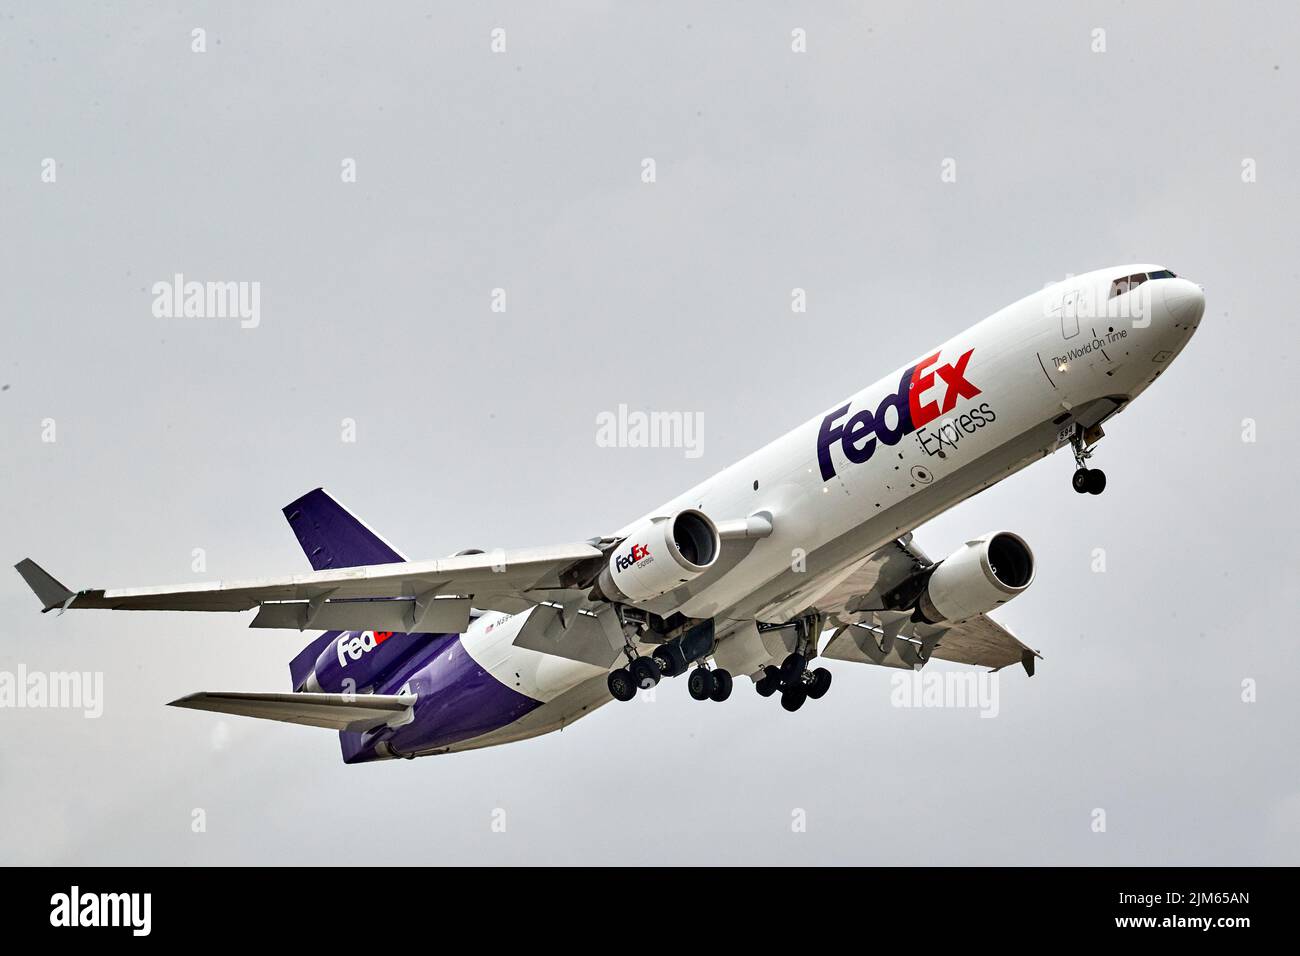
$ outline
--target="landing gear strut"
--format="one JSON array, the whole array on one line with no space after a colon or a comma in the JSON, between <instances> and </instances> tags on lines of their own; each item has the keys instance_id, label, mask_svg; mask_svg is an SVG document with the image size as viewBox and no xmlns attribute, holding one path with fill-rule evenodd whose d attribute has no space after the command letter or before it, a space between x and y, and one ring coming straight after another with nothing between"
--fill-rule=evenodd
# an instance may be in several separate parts
<instances>
[{"instance_id":1,"label":"landing gear strut","mask_svg":"<svg viewBox=\"0 0 1300 956\"><path fill-rule=\"evenodd\" d=\"M1089 469L1086 464L1087 459L1091 457L1091 451L1084 443L1085 434L1082 426L1077 426L1071 439L1071 443L1077 468L1072 477L1072 486L1077 493L1099 495L1106 488L1106 474L1099 469Z\"/></svg>"},{"instance_id":2,"label":"landing gear strut","mask_svg":"<svg viewBox=\"0 0 1300 956\"><path fill-rule=\"evenodd\" d=\"M794 621L796 632L796 646L779 667L770 665L765 668L763 677L755 682L756 690L761 696L768 697L780 691L781 707L790 712L798 711L808 699L816 700L824 696L831 684L832 674L825 668L808 669L808 660L815 655L823 624L823 620L819 612L813 612Z\"/></svg>"},{"instance_id":3,"label":"landing gear strut","mask_svg":"<svg viewBox=\"0 0 1300 956\"><path fill-rule=\"evenodd\" d=\"M637 655L636 636L649 624L644 615L620 606L617 610L624 640L623 652L628 661L628 666L614 670L607 676L607 685L612 697L620 701L630 701L639 690L645 690L655 687L665 672L659 661L652 657Z\"/></svg>"},{"instance_id":4,"label":"landing gear strut","mask_svg":"<svg viewBox=\"0 0 1300 956\"><path fill-rule=\"evenodd\" d=\"M731 673L721 668L709 669L704 660L713 647L713 626L711 621L699 622L685 633L656 647L650 656L639 655L637 648L641 632L650 628L647 614L636 609L618 606L617 611L624 641L623 653L628 662L627 666L611 671L606 680L611 696L620 701L630 701L639 690L648 690L654 687L665 677L676 677L690 670L692 661L698 662L687 680L689 694L696 700L725 701L730 695L733 684Z\"/></svg>"}]
</instances>

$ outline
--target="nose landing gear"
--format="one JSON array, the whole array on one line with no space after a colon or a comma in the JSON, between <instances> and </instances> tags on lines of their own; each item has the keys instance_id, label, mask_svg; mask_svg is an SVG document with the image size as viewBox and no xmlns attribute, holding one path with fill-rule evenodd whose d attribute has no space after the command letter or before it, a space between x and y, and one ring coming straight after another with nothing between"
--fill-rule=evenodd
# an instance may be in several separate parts
<instances>
[{"instance_id":1,"label":"nose landing gear","mask_svg":"<svg viewBox=\"0 0 1300 956\"><path fill-rule=\"evenodd\" d=\"M1086 463L1092 453L1085 443L1085 430L1079 425L1070 440L1077 468L1071 479L1072 486L1077 493L1097 495L1101 494L1106 486L1106 475L1101 469L1089 469Z\"/></svg>"}]
</instances>

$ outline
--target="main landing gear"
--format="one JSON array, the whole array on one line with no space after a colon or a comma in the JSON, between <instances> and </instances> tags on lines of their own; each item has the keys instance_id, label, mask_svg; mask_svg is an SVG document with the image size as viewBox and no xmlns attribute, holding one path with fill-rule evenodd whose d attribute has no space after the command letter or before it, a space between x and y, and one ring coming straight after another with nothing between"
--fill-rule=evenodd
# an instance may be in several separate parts
<instances>
[{"instance_id":1,"label":"main landing gear","mask_svg":"<svg viewBox=\"0 0 1300 956\"><path fill-rule=\"evenodd\" d=\"M765 698L780 692L782 708L790 712L798 711L808 699L818 700L825 695L832 683L832 673L825 668L807 669L808 658L815 653L823 622L820 614L815 612L795 622L797 636L795 650L785 658L780 667L769 665L755 685L757 692Z\"/></svg>"},{"instance_id":2,"label":"main landing gear","mask_svg":"<svg viewBox=\"0 0 1300 956\"><path fill-rule=\"evenodd\" d=\"M689 695L697 701L712 700L718 702L722 702L728 699L732 691L733 681L731 674L724 669L709 669L702 664L692 671L687 682Z\"/></svg>"},{"instance_id":3,"label":"main landing gear","mask_svg":"<svg viewBox=\"0 0 1300 956\"><path fill-rule=\"evenodd\" d=\"M614 670L608 675L607 685L612 697L620 701L629 701L641 690L647 690L656 686L663 677L675 677L691 670L687 683L690 696L697 700L725 701L730 696L733 684L732 675L721 668L709 669L702 658L712 651L713 641L712 623L708 621L702 628L696 628L679 638L660 645L648 657L637 653L637 637L647 626L646 620L633 609L619 608L625 643L623 652L628 661L628 666ZM697 667L691 669L691 661L697 662Z\"/></svg>"},{"instance_id":4,"label":"main landing gear","mask_svg":"<svg viewBox=\"0 0 1300 956\"><path fill-rule=\"evenodd\" d=\"M608 688L612 696L619 701L630 701L639 691L655 687L664 676L670 676L670 671L664 667L663 662L657 652L654 656L633 657L628 666L612 671L607 678ZM687 680L688 692L692 698L699 701L710 700L721 703L730 697L733 686L733 677L727 670L719 668L710 669L702 662L692 670Z\"/></svg>"},{"instance_id":5,"label":"main landing gear","mask_svg":"<svg viewBox=\"0 0 1300 956\"><path fill-rule=\"evenodd\" d=\"M628 647L625 651L629 661L628 666L614 670L608 675L607 686L612 696L618 701L630 701L639 690L647 690L656 686L662 678L665 672L656 658L647 656L637 656L632 648Z\"/></svg>"},{"instance_id":6,"label":"main landing gear","mask_svg":"<svg viewBox=\"0 0 1300 956\"><path fill-rule=\"evenodd\" d=\"M1106 486L1106 475L1101 469L1089 469L1086 464L1087 459L1091 457L1091 451L1085 444L1085 433L1081 427L1076 427L1071 443L1077 468L1072 477L1072 486L1077 493L1097 495L1101 494Z\"/></svg>"}]
</instances>

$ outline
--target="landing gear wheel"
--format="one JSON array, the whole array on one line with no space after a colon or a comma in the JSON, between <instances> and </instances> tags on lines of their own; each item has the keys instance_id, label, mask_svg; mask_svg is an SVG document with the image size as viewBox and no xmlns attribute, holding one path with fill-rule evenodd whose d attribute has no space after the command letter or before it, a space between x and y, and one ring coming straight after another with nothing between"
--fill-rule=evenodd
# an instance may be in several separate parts
<instances>
[{"instance_id":1,"label":"landing gear wheel","mask_svg":"<svg viewBox=\"0 0 1300 956\"><path fill-rule=\"evenodd\" d=\"M798 682L806 666L806 658L801 654L795 652L787 656L780 668L780 678L783 684L792 685Z\"/></svg>"},{"instance_id":2,"label":"landing gear wheel","mask_svg":"<svg viewBox=\"0 0 1300 956\"><path fill-rule=\"evenodd\" d=\"M717 669L712 672L714 685L709 697L716 702L722 702L728 699L732 691L733 685L732 675L726 669Z\"/></svg>"},{"instance_id":3,"label":"landing gear wheel","mask_svg":"<svg viewBox=\"0 0 1300 956\"><path fill-rule=\"evenodd\" d=\"M779 688L780 676L780 672L777 667L770 665L764 669L764 677L755 682L755 687L760 696L769 697L773 695Z\"/></svg>"},{"instance_id":4,"label":"landing gear wheel","mask_svg":"<svg viewBox=\"0 0 1300 956\"><path fill-rule=\"evenodd\" d=\"M1073 489L1078 493L1082 494L1089 492L1090 479L1089 477L1090 473L1086 468L1079 468L1074 473L1071 481Z\"/></svg>"},{"instance_id":5,"label":"landing gear wheel","mask_svg":"<svg viewBox=\"0 0 1300 956\"><path fill-rule=\"evenodd\" d=\"M1098 469L1093 469L1086 472L1086 492L1093 495L1098 495L1102 493L1106 486L1106 477L1104 472Z\"/></svg>"},{"instance_id":6,"label":"landing gear wheel","mask_svg":"<svg viewBox=\"0 0 1300 956\"><path fill-rule=\"evenodd\" d=\"M619 701L629 701L635 696L637 687L630 672L627 668L621 668L609 673L607 680L608 688L612 696Z\"/></svg>"},{"instance_id":7,"label":"landing gear wheel","mask_svg":"<svg viewBox=\"0 0 1300 956\"><path fill-rule=\"evenodd\" d=\"M688 681L688 690L692 698L698 701L708 700L715 687L714 675L705 667L698 667L691 671Z\"/></svg>"},{"instance_id":8,"label":"landing gear wheel","mask_svg":"<svg viewBox=\"0 0 1300 956\"><path fill-rule=\"evenodd\" d=\"M689 666L679 646L670 644L655 649L652 655L660 670L661 676L672 677L678 676L685 672Z\"/></svg>"},{"instance_id":9,"label":"landing gear wheel","mask_svg":"<svg viewBox=\"0 0 1300 956\"><path fill-rule=\"evenodd\" d=\"M800 682L786 687L781 692L781 705L787 712L794 712L801 708L808 696L808 691L804 684Z\"/></svg>"},{"instance_id":10,"label":"landing gear wheel","mask_svg":"<svg viewBox=\"0 0 1300 956\"><path fill-rule=\"evenodd\" d=\"M832 681L832 673L825 668L817 668L812 673L812 680L807 689L807 696L814 700L821 699L829 689Z\"/></svg>"},{"instance_id":11,"label":"landing gear wheel","mask_svg":"<svg viewBox=\"0 0 1300 956\"><path fill-rule=\"evenodd\" d=\"M653 688L659 682L661 675L659 667L653 659L648 657L638 657L631 664L629 669L632 678L636 686L642 690Z\"/></svg>"}]
</instances>

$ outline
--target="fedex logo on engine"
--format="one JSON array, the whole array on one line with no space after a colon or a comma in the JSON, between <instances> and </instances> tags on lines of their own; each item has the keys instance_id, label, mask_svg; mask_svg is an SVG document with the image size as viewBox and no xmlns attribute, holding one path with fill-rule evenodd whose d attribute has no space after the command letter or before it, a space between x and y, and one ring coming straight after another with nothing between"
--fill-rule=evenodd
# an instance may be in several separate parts
<instances>
[{"instance_id":1,"label":"fedex logo on engine","mask_svg":"<svg viewBox=\"0 0 1300 956\"><path fill-rule=\"evenodd\" d=\"M886 396L874 411L865 409L843 421L851 406L846 404L827 415L821 424L817 444L817 457L823 480L829 480L837 474L830 450L837 444L850 462L862 465L875 453L878 441L888 446L896 445L903 437L916 431L940 416L953 410L959 398L974 398L981 391L966 379L966 369L974 349L970 348L953 363L937 365L940 353L936 352L905 371L901 377L897 391ZM889 422L891 408L893 423Z\"/></svg>"},{"instance_id":2,"label":"fedex logo on engine","mask_svg":"<svg viewBox=\"0 0 1300 956\"><path fill-rule=\"evenodd\" d=\"M615 566L618 571L624 571L643 560L650 557L650 551L647 545L633 544L627 555L618 555L615 559Z\"/></svg>"}]
</instances>

